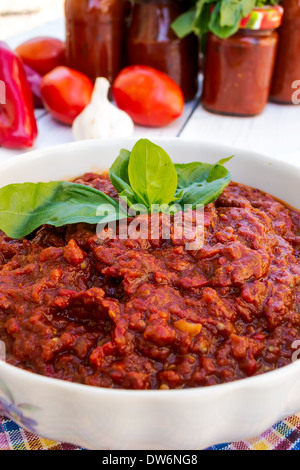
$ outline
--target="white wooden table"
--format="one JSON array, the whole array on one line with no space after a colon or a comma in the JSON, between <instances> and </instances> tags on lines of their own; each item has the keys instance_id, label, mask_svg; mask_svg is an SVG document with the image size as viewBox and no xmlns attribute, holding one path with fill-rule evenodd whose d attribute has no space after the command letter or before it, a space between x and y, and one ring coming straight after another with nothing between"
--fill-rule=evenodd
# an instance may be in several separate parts
<instances>
[{"instance_id":1,"label":"white wooden table","mask_svg":"<svg viewBox=\"0 0 300 470\"><path fill-rule=\"evenodd\" d=\"M136 126L135 133L136 138L145 137L149 138L162 137L175 137L193 140L226 144L239 148L244 148L266 154L275 158L296 163L300 166L300 106L278 105L269 103L263 113L257 117L245 118L219 116L205 111L201 105L201 100L197 99L193 102L186 104L183 116L169 126L157 129L153 129ZM54 121L45 110L36 110L38 125L39 135L32 150L69 142L73 141L71 129ZM11 38L7 41L11 47L15 47L25 40L38 35L47 35L63 39L65 36L64 19L47 24L18 36ZM0 163L17 155L22 152L0 148Z\"/></svg>"}]
</instances>

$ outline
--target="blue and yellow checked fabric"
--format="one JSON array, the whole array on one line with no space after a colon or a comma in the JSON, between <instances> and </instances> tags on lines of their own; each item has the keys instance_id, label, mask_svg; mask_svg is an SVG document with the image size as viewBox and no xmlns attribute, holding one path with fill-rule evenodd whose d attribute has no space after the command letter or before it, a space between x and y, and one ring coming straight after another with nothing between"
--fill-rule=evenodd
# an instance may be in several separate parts
<instances>
[{"instance_id":1,"label":"blue and yellow checked fabric","mask_svg":"<svg viewBox=\"0 0 300 470\"><path fill-rule=\"evenodd\" d=\"M265 432L259 437L239 442L217 445L209 448L208 450L300 450L300 413L275 424L273 427ZM85 450L70 444L54 442L33 434L22 428L9 419L0 415L0 450Z\"/></svg>"}]
</instances>

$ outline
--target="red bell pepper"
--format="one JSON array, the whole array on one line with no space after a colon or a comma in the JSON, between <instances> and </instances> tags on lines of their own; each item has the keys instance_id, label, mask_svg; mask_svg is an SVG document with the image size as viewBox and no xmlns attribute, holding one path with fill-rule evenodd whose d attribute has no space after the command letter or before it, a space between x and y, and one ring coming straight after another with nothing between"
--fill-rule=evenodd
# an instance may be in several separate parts
<instances>
[{"instance_id":1,"label":"red bell pepper","mask_svg":"<svg viewBox=\"0 0 300 470\"><path fill-rule=\"evenodd\" d=\"M27 80L33 95L34 107L37 108L44 108L44 107L41 95L41 90L42 76L25 64L24 65L23 63L26 74Z\"/></svg>"},{"instance_id":2,"label":"red bell pepper","mask_svg":"<svg viewBox=\"0 0 300 470\"><path fill-rule=\"evenodd\" d=\"M32 147L34 141L37 136L37 125L34 113L33 96L27 80L23 64L17 54L9 48L5 42L0 41L0 83L3 96L0 96L0 126L0 145L10 148L17 148Z\"/></svg>"}]
</instances>

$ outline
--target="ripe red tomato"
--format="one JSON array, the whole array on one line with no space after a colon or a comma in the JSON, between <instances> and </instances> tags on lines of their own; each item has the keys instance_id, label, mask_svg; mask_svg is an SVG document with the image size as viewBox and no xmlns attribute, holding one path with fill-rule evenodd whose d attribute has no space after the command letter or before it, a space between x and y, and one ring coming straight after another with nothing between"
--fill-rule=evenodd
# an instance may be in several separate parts
<instances>
[{"instance_id":1,"label":"ripe red tomato","mask_svg":"<svg viewBox=\"0 0 300 470\"><path fill-rule=\"evenodd\" d=\"M24 63L32 69L41 75L45 75L54 68L61 65L65 65L66 61L65 54L65 43L58 39L50 37L35 37L19 45L16 49L16 51Z\"/></svg>"},{"instance_id":2,"label":"ripe red tomato","mask_svg":"<svg viewBox=\"0 0 300 470\"><path fill-rule=\"evenodd\" d=\"M184 108L184 99L182 91L175 81L164 73L149 66L135 65L124 68L115 79L112 90L114 99L118 107L128 113L136 124L153 127L160 127L168 125L182 115Z\"/></svg>"},{"instance_id":3,"label":"ripe red tomato","mask_svg":"<svg viewBox=\"0 0 300 470\"><path fill-rule=\"evenodd\" d=\"M43 101L45 107L55 119L65 124L71 125L76 117L77 117L90 102L94 86L91 80L85 75L80 72L64 66L61 66L54 69L43 77L41 85L41 94Z\"/></svg>"}]
</instances>

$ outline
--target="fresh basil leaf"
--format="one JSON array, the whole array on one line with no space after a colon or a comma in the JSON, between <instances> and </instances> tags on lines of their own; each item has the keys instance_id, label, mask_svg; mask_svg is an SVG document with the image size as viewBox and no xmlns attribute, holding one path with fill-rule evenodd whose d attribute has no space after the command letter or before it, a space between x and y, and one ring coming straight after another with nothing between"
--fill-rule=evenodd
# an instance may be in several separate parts
<instances>
[{"instance_id":1,"label":"fresh basil leaf","mask_svg":"<svg viewBox=\"0 0 300 470\"><path fill-rule=\"evenodd\" d=\"M239 27L240 22L242 18L247 16L255 6L255 0L222 0L220 7L220 24L223 28L223 26Z\"/></svg>"},{"instance_id":2,"label":"fresh basil leaf","mask_svg":"<svg viewBox=\"0 0 300 470\"><path fill-rule=\"evenodd\" d=\"M110 180L113 185L117 191L119 193L126 189L130 187L128 172L128 168L131 152L125 149L121 149L120 154L114 162L109 171Z\"/></svg>"},{"instance_id":3,"label":"fresh basil leaf","mask_svg":"<svg viewBox=\"0 0 300 470\"><path fill-rule=\"evenodd\" d=\"M42 225L47 224L59 227L68 224L83 222L91 224L106 223L128 217L126 212L122 210L117 201L97 190L88 186L72 183L58 181L60 182L38 183L11 184L0 189L0 228L8 237L17 239L25 237Z\"/></svg>"},{"instance_id":4,"label":"fresh basil leaf","mask_svg":"<svg viewBox=\"0 0 300 470\"><path fill-rule=\"evenodd\" d=\"M217 162L219 165L224 165L228 162L234 158L233 154L232 156L222 159Z\"/></svg>"},{"instance_id":5,"label":"fresh basil leaf","mask_svg":"<svg viewBox=\"0 0 300 470\"><path fill-rule=\"evenodd\" d=\"M162 148L146 139L141 139L135 145L131 153L123 148L110 170L110 178L121 198L127 198L128 205L135 211L142 213L151 211L162 212L173 211L176 200L176 211L188 204L194 208L199 204L206 205L215 200L220 195L231 180L231 173L223 166L233 157L222 159L214 165L197 162L174 165L169 156ZM40 226L45 224L59 227L64 225L82 222L92 224L105 224L128 217L127 208L123 209L122 205L102 192L88 186L68 182L56 181L48 183L36 183L13 184L0 188L0 230L4 231L9 237L18 239L27 236Z\"/></svg>"},{"instance_id":6,"label":"fresh basil leaf","mask_svg":"<svg viewBox=\"0 0 300 470\"><path fill-rule=\"evenodd\" d=\"M209 24L209 30L219 37L223 39L227 38L227 37L231 36L237 32L239 28L239 23L236 19L236 15L235 17L235 21L230 22L233 24L229 25L226 25L222 24L221 13L221 4L217 4L212 13L211 16Z\"/></svg>"},{"instance_id":7,"label":"fresh basil leaf","mask_svg":"<svg viewBox=\"0 0 300 470\"><path fill-rule=\"evenodd\" d=\"M214 201L220 196L231 180L231 173L222 164L228 162L232 157L229 157L220 161L214 165L204 163L196 162L185 164L176 164L175 166L178 177L178 185L174 200L184 209L184 205L191 205L193 209L198 205L206 205Z\"/></svg>"},{"instance_id":8,"label":"fresh basil leaf","mask_svg":"<svg viewBox=\"0 0 300 470\"><path fill-rule=\"evenodd\" d=\"M203 42L203 38L205 34L209 32L209 25L211 14L211 5L207 4L204 4L200 15L196 16L194 26L194 33L199 36L201 36L201 43Z\"/></svg>"},{"instance_id":9,"label":"fresh basil leaf","mask_svg":"<svg viewBox=\"0 0 300 470\"><path fill-rule=\"evenodd\" d=\"M209 30L209 24L211 13L212 6L215 2L215 0L199 0L196 2L195 13L194 30L195 34L200 35L206 34Z\"/></svg>"},{"instance_id":10,"label":"fresh basil leaf","mask_svg":"<svg viewBox=\"0 0 300 470\"><path fill-rule=\"evenodd\" d=\"M258 6L256 0L243 0L242 3L242 17L245 17L249 15L251 11L256 7L254 6Z\"/></svg>"},{"instance_id":11,"label":"fresh basil leaf","mask_svg":"<svg viewBox=\"0 0 300 470\"><path fill-rule=\"evenodd\" d=\"M150 210L152 204L169 204L173 199L177 186L177 174L174 165L169 156L161 147L151 142L147 139L141 139L135 145L132 150L129 162L128 171L130 185L138 203L143 204Z\"/></svg>"},{"instance_id":12,"label":"fresh basil leaf","mask_svg":"<svg viewBox=\"0 0 300 470\"><path fill-rule=\"evenodd\" d=\"M191 162L193 163L181 164L175 164L176 169L178 177L178 182L177 189L185 189L192 185L201 183L207 179L209 175L212 165L198 162Z\"/></svg>"},{"instance_id":13,"label":"fresh basil leaf","mask_svg":"<svg viewBox=\"0 0 300 470\"><path fill-rule=\"evenodd\" d=\"M123 148L111 167L109 171L109 177L111 182L121 198L127 202L128 206L138 203L137 202L129 181L128 169L131 152Z\"/></svg>"},{"instance_id":14,"label":"fresh basil leaf","mask_svg":"<svg viewBox=\"0 0 300 470\"><path fill-rule=\"evenodd\" d=\"M241 19L247 16L254 7L259 7L267 5L275 5L281 2L278 0L192 0L190 10L177 18L174 24L173 30L181 37L189 33L191 28L197 36L202 36L210 31L221 38L226 38L234 34L238 31Z\"/></svg>"},{"instance_id":15,"label":"fresh basil leaf","mask_svg":"<svg viewBox=\"0 0 300 470\"><path fill-rule=\"evenodd\" d=\"M191 9L181 15L172 23L171 27L175 33L176 33L179 38L183 38L192 33L194 29L194 27L195 9Z\"/></svg>"}]
</instances>

